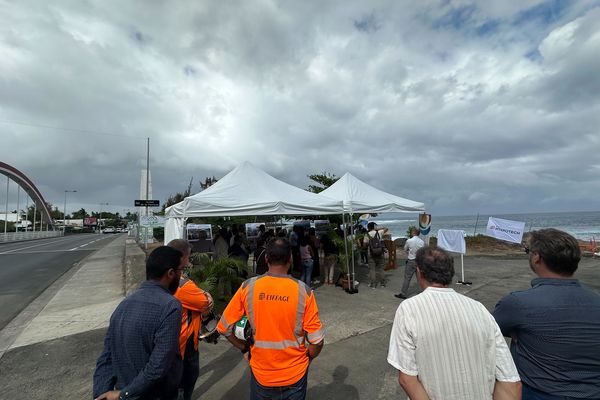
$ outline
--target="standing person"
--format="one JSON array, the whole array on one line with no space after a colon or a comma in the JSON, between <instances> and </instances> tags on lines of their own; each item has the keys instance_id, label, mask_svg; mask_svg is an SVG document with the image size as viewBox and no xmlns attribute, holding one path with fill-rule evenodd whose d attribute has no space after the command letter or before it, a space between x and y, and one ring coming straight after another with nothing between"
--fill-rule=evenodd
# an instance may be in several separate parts
<instances>
[{"instance_id":1,"label":"standing person","mask_svg":"<svg viewBox=\"0 0 600 400\"><path fill-rule=\"evenodd\" d=\"M386 228L378 230L375 222L369 222L367 226L368 228L368 232L364 237L363 246L367 247L370 255L369 266L369 274L370 280L369 287L376 288L379 283L382 288L385 286L385 281L383 268L385 263L384 252L383 235L388 234L388 229Z\"/></svg>"},{"instance_id":2,"label":"standing person","mask_svg":"<svg viewBox=\"0 0 600 400\"><path fill-rule=\"evenodd\" d=\"M233 244L229 248L228 253L229 257L239 258L246 266L247 264L249 255L243 244L243 240L242 236L238 234L238 235L234 236L233 240Z\"/></svg>"},{"instance_id":3,"label":"standing person","mask_svg":"<svg viewBox=\"0 0 600 400\"><path fill-rule=\"evenodd\" d=\"M179 387L182 392L183 400L190 400L197 380L199 375L199 354L198 349L199 333L202 321L208 317L213 307L213 299L209 293L201 289L188 277L182 273L175 296L180 302L182 306L182 324L179 339L179 348L183 363L183 367L182 376ZM189 264L189 260L191 253L191 246L187 240L181 239L174 239L168 243L168 246L180 251L183 255L181 261L180 268L183 269Z\"/></svg>"},{"instance_id":4,"label":"standing person","mask_svg":"<svg viewBox=\"0 0 600 400\"><path fill-rule=\"evenodd\" d=\"M182 366L179 350L179 336L181 325L181 303L172 295L177 291L182 270L181 266L182 252L166 246L161 246L152 251L146 262L146 281L140 284L139 288L119 304L110 319L110 324L105 338L103 351L97 361L93 379L93 396L98 400L136 399L145 400L168 400L176 398L181 375Z\"/></svg>"},{"instance_id":5,"label":"standing person","mask_svg":"<svg viewBox=\"0 0 600 400\"><path fill-rule=\"evenodd\" d=\"M368 265L368 247L364 245L364 239L367 234L367 229L363 226L359 226L358 229L358 233L356 236L356 242L357 246L359 249L361 258L361 262L366 265Z\"/></svg>"},{"instance_id":6,"label":"standing person","mask_svg":"<svg viewBox=\"0 0 600 400\"><path fill-rule=\"evenodd\" d=\"M229 246L228 233L225 228L221 228L217 233L213 241L213 245L214 249L213 254L213 260L218 260L224 258L228 256Z\"/></svg>"},{"instance_id":7,"label":"standing person","mask_svg":"<svg viewBox=\"0 0 600 400\"><path fill-rule=\"evenodd\" d=\"M257 244L257 248L254 253L254 259L255 267L254 271L256 275L262 275L268 271L268 266L266 260L266 249L265 240L263 237L259 237Z\"/></svg>"},{"instance_id":8,"label":"standing person","mask_svg":"<svg viewBox=\"0 0 600 400\"><path fill-rule=\"evenodd\" d=\"M270 240L267 246L267 259L269 270L266 274L245 281L227 306L218 325L219 332L244 354L249 361L251 369L251 399L278 399L301 400L306 398L308 368L310 363L321 351L324 341L324 330L319 319L317 306L313 291L305 284L289 276L287 272L292 262L291 248L288 240L284 238ZM253 344L241 340L232 334L235 325L245 314L252 328Z\"/></svg>"},{"instance_id":9,"label":"standing person","mask_svg":"<svg viewBox=\"0 0 600 400\"><path fill-rule=\"evenodd\" d=\"M335 283L334 280L335 268L338 262L339 256L339 250L337 246L328 234L324 234L321 238L320 245L323 250L324 258L324 280L326 284L331 285Z\"/></svg>"},{"instance_id":10,"label":"standing person","mask_svg":"<svg viewBox=\"0 0 600 400\"><path fill-rule=\"evenodd\" d=\"M314 254L311 246L310 245L308 237L303 235L299 239L299 252L303 271L300 280L304 282L309 287L311 287L311 281L312 273L314 262Z\"/></svg>"},{"instance_id":11,"label":"standing person","mask_svg":"<svg viewBox=\"0 0 600 400\"><path fill-rule=\"evenodd\" d=\"M400 293L393 295L397 298L403 299L407 299L408 291L411 279L415 273L416 269L416 264L415 260L417 251L425 245L423 240L419 238L420 230L416 228L412 228L410 234L411 238L407 240L404 246L404 249L407 253L407 260L405 265L405 269L403 285Z\"/></svg>"},{"instance_id":12,"label":"standing person","mask_svg":"<svg viewBox=\"0 0 600 400\"><path fill-rule=\"evenodd\" d=\"M532 232L525 251L529 254L529 266L538 277L531 281L531 289L514 292L500 300L493 313L504 335L512 337L511 350L523 382L523 399L600 399L600 295L584 287L573 277L582 255L577 240L567 233L554 229L543 229Z\"/></svg>"},{"instance_id":13,"label":"standing person","mask_svg":"<svg viewBox=\"0 0 600 400\"><path fill-rule=\"evenodd\" d=\"M314 256L313 259L313 267L311 279L311 282L314 282L315 285L320 284L320 280L321 272L320 268L319 245L319 240L316 235L316 231L315 228L311 227L308 232L308 236L309 244L312 250Z\"/></svg>"},{"instance_id":14,"label":"standing person","mask_svg":"<svg viewBox=\"0 0 600 400\"><path fill-rule=\"evenodd\" d=\"M396 312L389 343L388 362L399 371L399 383L411 399L477 400L496 399L520 399L520 386L519 376L503 336L493 317L482 304L456 292L448 287L454 275L454 259L441 248L432 246L419 249L416 256L417 278L423 292L401 303Z\"/></svg>"},{"instance_id":15,"label":"standing person","mask_svg":"<svg viewBox=\"0 0 600 400\"><path fill-rule=\"evenodd\" d=\"M297 272L300 271L300 263L299 248L298 243L299 237L298 226L294 225L291 232L290 232L288 237L293 257L291 268L292 273L295 277L299 277L301 275Z\"/></svg>"}]
</instances>

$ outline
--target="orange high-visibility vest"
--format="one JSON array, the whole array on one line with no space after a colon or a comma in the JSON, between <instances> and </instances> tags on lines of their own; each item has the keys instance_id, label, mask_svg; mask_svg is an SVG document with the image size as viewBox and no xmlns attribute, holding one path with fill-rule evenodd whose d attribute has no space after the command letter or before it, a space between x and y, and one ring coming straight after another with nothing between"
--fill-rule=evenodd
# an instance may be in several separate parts
<instances>
[{"instance_id":1,"label":"orange high-visibility vest","mask_svg":"<svg viewBox=\"0 0 600 400\"><path fill-rule=\"evenodd\" d=\"M179 287L174 296L182 303L182 320L179 343L182 358L185 353L186 341L193 335L194 339L194 349L198 350L198 337L201 324L201 315L210 312L213 307L213 299L209 293L199 288L193 281L186 277L180 279Z\"/></svg>"},{"instance_id":2,"label":"orange high-visibility vest","mask_svg":"<svg viewBox=\"0 0 600 400\"><path fill-rule=\"evenodd\" d=\"M302 282L288 275L278 275L267 272L266 274L246 280L235 294L226 308L217 326L218 331L225 336L231 335L237 321L246 315L252 328L254 343L251 347L250 366L255 377L261 385L269 387L287 386L299 381L306 372L309 364L306 342L316 344L324 340L324 331L318 316L318 309L312 290Z\"/></svg>"}]
</instances>

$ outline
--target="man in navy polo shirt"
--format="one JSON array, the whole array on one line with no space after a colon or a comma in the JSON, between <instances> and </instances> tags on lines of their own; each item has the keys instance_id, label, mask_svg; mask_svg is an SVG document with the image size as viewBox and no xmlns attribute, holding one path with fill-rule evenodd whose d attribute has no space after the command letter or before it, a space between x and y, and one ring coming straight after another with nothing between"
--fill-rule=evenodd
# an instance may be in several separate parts
<instances>
[{"instance_id":1,"label":"man in navy polo shirt","mask_svg":"<svg viewBox=\"0 0 600 400\"><path fill-rule=\"evenodd\" d=\"M533 232L525 250L529 255L529 266L538 277L531 282L532 289L512 293L505 297L497 304L493 314L503 334L512 338L511 351L523 384L523 400L578 399L600 399L600 295L580 285L579 281L573 277L581 257L581 253L577 240L567 233L554 229L544 229Z\"/></svg>"}]
</instances>

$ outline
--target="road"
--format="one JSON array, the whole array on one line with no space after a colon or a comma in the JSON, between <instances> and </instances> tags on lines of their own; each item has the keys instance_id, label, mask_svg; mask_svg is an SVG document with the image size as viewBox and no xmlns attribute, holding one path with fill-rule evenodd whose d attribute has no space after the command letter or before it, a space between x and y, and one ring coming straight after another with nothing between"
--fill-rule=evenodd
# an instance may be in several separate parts
<instances>
[{"instance_id":1,"label":"road","mask_svg":"<svg viewBox=\"0 0 600 400\"><path fill-rule=\"evenodd\" d=\"M71 268L78 262L116 237L116 235L80 234L70 236L0 244L0 305L0 331L32 301L57 279Z\"/></svg>"}]
</instances>

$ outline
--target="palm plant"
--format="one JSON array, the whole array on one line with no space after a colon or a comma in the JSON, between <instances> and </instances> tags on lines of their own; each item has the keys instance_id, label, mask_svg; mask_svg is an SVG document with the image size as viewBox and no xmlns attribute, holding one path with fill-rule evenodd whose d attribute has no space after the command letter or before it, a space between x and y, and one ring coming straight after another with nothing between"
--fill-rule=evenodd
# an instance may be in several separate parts
<instances>
[{"instance_id":1,"label":"palm plant","mask_svg":"<svg viewBox=\"0 0 600 400\"><path fill-rule=\"evenodd\" d=\"M212 260L208 255L199 253L194 253L190 258L192 265L187 271L188 276L202 289L216 295L217 298L222 300L231 296L233 292L237 289L249 274L249 269L245 263L240 259L227 257L216 260Z\"/></svg>"}]
</instances>

